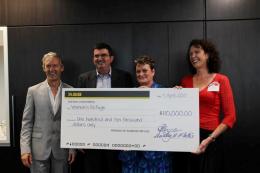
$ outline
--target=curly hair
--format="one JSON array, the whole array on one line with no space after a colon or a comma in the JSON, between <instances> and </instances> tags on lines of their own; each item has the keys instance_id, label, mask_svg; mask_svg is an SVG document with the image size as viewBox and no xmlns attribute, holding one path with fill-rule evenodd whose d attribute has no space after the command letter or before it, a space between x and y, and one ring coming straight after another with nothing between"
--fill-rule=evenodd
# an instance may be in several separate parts
<instances>
[{"instance_id":1,"label":"curly hair","mask_svg":"<svg viewBox=\"0 0 260 173\"><path fill-rule=\"evenodd\" d=\"M196 73L196 70L192 65L190 61L190 50L192 46L198 48L200 48L204 50L204 52L208 54L207 68L208 68L209 73L215 73L219 72L221 64L221 61L219 57L219 53L216 48L216 47L211 41L202 39L195 39L190 42L187 53L187 59L190 69L193 75L194 74Z\"/></svg>"},{"instance_id":2,"label":"curly hair","mask_svg":"<svg viewBox=\"0 0 260 173\"><path fill-rule=\"evenodd\" d=\"M155 67L155 62L150 56L146 55L141 55L143 56L140 56L134 60L135 65L140 64L144 65L147 64L149 65L151 69L154 69Z\"/></svg>"}]
</instances>

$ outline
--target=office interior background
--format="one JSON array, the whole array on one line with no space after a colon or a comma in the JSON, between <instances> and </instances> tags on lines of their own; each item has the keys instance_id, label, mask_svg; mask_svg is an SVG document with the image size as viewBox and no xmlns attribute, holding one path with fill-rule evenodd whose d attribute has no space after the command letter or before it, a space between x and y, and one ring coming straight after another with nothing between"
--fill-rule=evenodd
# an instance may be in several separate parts
<instances>
[{"instance_id":1,"label":"office interior background","mask_svg":"<svg viewBox=\"0 0 260 173\"><path fill-rule=\"evenodd\" d=\"M128 71L134 76L134 67L133 60L137 55L147 54L155 58L156 64L156 81L166 86L173 86L179 84L181 78L189 73L185 58L188 45L193 38L204 38L212 40L218 48L222 62L222 73L226 74L230 79L233 89L237 113L237 122L234 128L226 134L225 144L223 148L225 152L225 172L233 173L252 172L259 172L260 158L260 130L259 126L260 120L260 106L259 102L260 94L260 82L258 74L260 65L260 1L255 0L128 0L31 0L0 0L0 26L8 26L9 95L14 99L10 107L10 114L15 115L11 120L11 143L11 147L0 147L0 163L1 171L6 170L11 173L26 173L30 171L21 164L20 158L19 137L21 126L22 113L24 107L27 88L45 79L41 66L42 55L49 51L58 52L63 58L65 69L62 77L64 82L75 86L79 74L95 68L92 64L92 47L97 42L108 42L114 49L116 54L114 66ZM182 160L181 153L177 153L177 162L180 170L181 164L186 160ZM72 172L79 172L78 167L79 163L75 163L74 170L72 165Z\"/></svg>"}]
</instances>

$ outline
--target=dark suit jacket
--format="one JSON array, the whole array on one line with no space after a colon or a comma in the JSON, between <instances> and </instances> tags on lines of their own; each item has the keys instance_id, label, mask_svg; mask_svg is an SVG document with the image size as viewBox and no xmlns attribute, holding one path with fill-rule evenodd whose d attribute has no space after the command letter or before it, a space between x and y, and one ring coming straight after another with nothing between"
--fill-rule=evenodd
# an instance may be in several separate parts
<instances>
[{"instance_id":1,"label":"dark suit jacket","mask_svg":"<svg viewBox=\"0 0 260 173\"><path fill-rule=\"evenodd\" d=\"M133 83L131 75L128 72L121 70L113 68L112 67L111 78L111 88L131 88L133 87ZM79 88L96 88L97 80L97 75L96 70L94 70L82 74L79 76L77 86Z\"/></svg>"},{"instance_id":2,"label":"dark suit jacket","mask_svg":"<svg viewBox=\"0 0 260 173\"><path fill-rule=\"evenodd\" d=\"M91 149L93 150L85 150L85 154L82 157L84 168L83 168L85 173L120 173L122 168L121 163L118 158L118 151L106 150L95 150ZM111 87L114 88L131 88L133 87L133 83L131 75L127 72L119 69L112 68L111 77ZM79 76L77 86L79 88L96 88L97 82L97 75L96 70L94 70L82 74Z\"/></svg>"}]
</instances>

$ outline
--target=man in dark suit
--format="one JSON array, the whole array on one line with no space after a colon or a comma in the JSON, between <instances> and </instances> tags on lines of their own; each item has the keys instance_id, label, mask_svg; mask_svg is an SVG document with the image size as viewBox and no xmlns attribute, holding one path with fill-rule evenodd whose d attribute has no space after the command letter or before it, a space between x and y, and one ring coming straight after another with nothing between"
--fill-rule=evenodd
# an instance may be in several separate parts
<instances>
[{"instance_id":1,"label":"man in dark suit","mask_svg":"<svg viewBox=\"0 0 260 173\"><path fill-rule=\"evenodd\" d=\"M114 59L113 49L106 43L99 43L94 46L93 52L93 62L96 67L96 69L92 71L87 72L80 75L78 81L78 87L81 88L129 88L133 87L133 83L131 75L128 72L110 67ZM84 167L85 173L121 173L121 164L118 158L118 152L110 150L84 150Z\"/></svg>"},{"instance_id":2,"label":"man in dark suit","mask_svg":"<svg viewBox=\"0 0 260 173\"><path fill-rule=\"evenodd\" d=\"M104 43L97 43L93 50L93 62L96 67L96 70L91 70L93 71L86 72L80 75L78 81L78 87L83 88L128 88L133 87L132 77L131 76L128 72L114 68L111 68L111 65L114 59L113 51L112 49L108 44Z\"/></svg>"}]
</instances>

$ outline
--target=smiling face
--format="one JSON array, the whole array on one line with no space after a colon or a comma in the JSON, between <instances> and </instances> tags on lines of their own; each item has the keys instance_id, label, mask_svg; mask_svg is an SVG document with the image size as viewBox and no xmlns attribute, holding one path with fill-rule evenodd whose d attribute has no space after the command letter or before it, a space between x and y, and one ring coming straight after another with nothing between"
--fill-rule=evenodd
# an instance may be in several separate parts
<instances>
[{"instance_id":1,"label":"smiling face","mask_svg":"<svg viewBox=\"0 0 260 173\"><path fill-rule=\"evenodd\" d=\"M137 80L140 86L142 86L151 87L151 86L153 82L153 78L155 74L155 70L151 68L149 64L137 64L136 67L136 74Z\"/></svg>"},{"instance_id":2,"label":"smiling face","mask_svg":"<svg viewBox=\"0 0 260 173\"><path fill-rule=\"evenodd\" d=\"M61 74L64 70L64 68L63 64L62 64L60 59L56 57L49 56L45 58L43 62L43 70L45 73L48 81L56 81L60 80L61 76Z\"/></svg>"},{"instance_id":3,"label":"smiling face","mask_svg":"<svg viewBox=\"0 0 260 173\"><path fill-rule=\"evenodd\" d=\"M106 49L94 49L93 58L93 62L96 67L96 69L97 69L99 73L104 74L108 74L110 70L111 65L113 61L113 56L110 56L109 51Z\"/></svg>"},{"instance_id":4,"label":"smiling face","mask_svg":"<svg viewBox=\"0 0 260 173\"><path fill-rule=\"evenodd\" d=\"M191 46L189 53L190 61L192 65L196 70L200 69L205 68L207 69L208 67L207 66L208 54L200 47Z\"/></svg>"}]
</instances>

